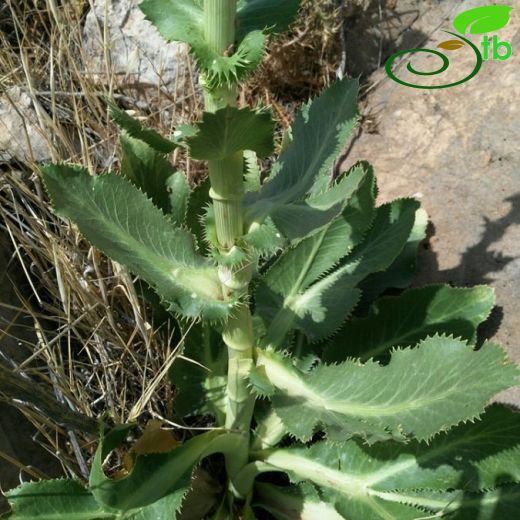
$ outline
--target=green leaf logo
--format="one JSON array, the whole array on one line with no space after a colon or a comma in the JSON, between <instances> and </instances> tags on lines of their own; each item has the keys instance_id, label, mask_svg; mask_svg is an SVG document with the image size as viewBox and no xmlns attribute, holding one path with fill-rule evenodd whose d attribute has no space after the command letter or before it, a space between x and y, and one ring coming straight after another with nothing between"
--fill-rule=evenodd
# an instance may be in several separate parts
<instances>
[{"instance_id":1,"label":"green leaf logo","mask_svg":"<svg viewBox=\"0 0 520 520\"><path fill-rule=\"evenodd\" d=\"M470 33L471 34L482 34L499 30L507 25L510 18L511 6L495 5L474 8L461 13L455 19L453 23L456 30L462 34Z\"/></svg>"}]
</instances>

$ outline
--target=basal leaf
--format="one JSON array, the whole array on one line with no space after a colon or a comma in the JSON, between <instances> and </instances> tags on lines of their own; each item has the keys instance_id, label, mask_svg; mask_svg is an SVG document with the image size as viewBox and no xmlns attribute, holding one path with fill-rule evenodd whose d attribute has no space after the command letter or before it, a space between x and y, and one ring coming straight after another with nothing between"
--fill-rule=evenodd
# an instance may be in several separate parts
<instances>
[{"instance_id":1,"label":"basal leaf","mask_svg":"<svg viewBox=\"0 0 520 520\"><path fill-rule=\"evenodd\" d=\"M365 360L385 354L393 347L404 347L414 345L428 336L439 334L451 335L474 343L478 325L487 319L495 303L494 291L490 288L482 286L470 288L454 288L447 286L431 286L423 288L412 289L397 297L382 298L374 304L366 318L353 318L346 323L339 334L329 342L325 350L325 361L330 362L339 362L351 357L358 357Z\"/></svg>"},{"instance_id":2,"label":"basal leaf","mask_svg":"<svg viewBox=\"0 0 520 520\"><path fill-rule=\"evenodd\" d=\"M435 336L424 340L417 347L394 351L387 367L371 361L364 364L354 361L347 361L338 365L320 365L306 375L296 369L289 360L274 352L260 352L259 364L263 366L267 377L277 390L272 402L275 410L291 433L301 440L309 440L318 426L325 429L329 438L337 441L359 434L371 441L392 437L401 440L412 438L426 439L461 422L477 418L483 411L489 400L497 393L518 383L519 372L515 365L506 362L504 351L498 345L487 344L478 352L462 341L448 337Z\"/></svg>"},{"instance_id":3,"label":"basal leaf","mask_svg":"<svg viewBox=\"0 0 520 520\"><path fill-rule=\"evenodd\" d=\"M92 177L82 168L61 165L51 165L43 167L43 177L57 213L74 221L87 239L113 259L125 265L134 273L150 284L170 306L171 310L187 317L205 317L213 320L226 318L234 304L223 293L216 269L203 257L197 253L193 236L185 229L177 228L147 199L145 195L123 178L113 174Z\"/></svg>"},{"instance_id":4,"label":"basal leaf","mask_svg":"<svg viewBox=\"0 0 520 520\"><path fill-rule=\"evenodd\" d=\"M187 199L189 195L189 185L185 175L181 172L176 172L174 167L164 157L161 153L157 152L143 141L133 138L123 133L121 140L123 154L121 168L121 173L135 185L150 197L154 204L170 216L174 223L178 225L184 224L186 212Z\"/></svg>"},{"instance_id":5,"label":"basal leaf","mask_svg":"<svg viewBox=\"0 0 520 520\"><path fill-rule=\"evenodd\" d=\"M239 33L242 37L252 31L259 30L268 30L269 32L278 33L285 31L294 20L300 5L300 0L240 0L238 4L238 29Z\"/></svg>"},{"instance_id":6,"label":"basal leaf","mask_svg":"<svg viewBox=\"0 0 520 520\"><path fill-rule=\"evenodd\" d=\"M311 482L319 487L319 495L308 491L308 487L268 489L275 494L271 497L265 495L264 484L258 485L261 502L288 515L279 518L299 519L295 509L310 501L320 512L330 508L346 520L390 520L436 518L442 513L455 520L500 520L514 517L514 511L520 504L520 493L518 483L520 479L520 414L495 404L479 421L462 425L433 439L430 444L414 442L407 444L388 442L367 446L353 440L334 445L321 441L308 448L273 449L260 452L254 457L267 464L263 471L287 471L293 482ZM287 508L283 507L285 495Z\"/></svg>"},{"instance_id":7,"label":"basal leaf","mask_svg":"<svg viewBox=\"0 0 520 520\"><path fill-rule=\"evenodd\" d=\"M144 128L141 123L119 108L114 104L112 102L109 106L110 114L118 126L129 134L133 138L141 140L153 149L159 152L166 154L174 151L177 146L177 144L163 137L158 133L151 129Z\"/></svg>"},{"instance_id":8,"label":"basal leaf","mask_svg":"<svg viewBox=\"0 0 520 520\"><path fill-rule=\"evenodd\" d=\"M263 187L259 192L250 193L246 199L248 221L261 221L267 216L271 216L276 224L277 210L286 205L301 200L311 188L316 178L328 172L336 158L341 152L357 121L357 103L358 81L345 79L334 84L310 105L301 110L297 116L292 129L294 141L280 157L274 168L276 174Z\"/></svg>"},{"instance_id":9,"label":"basal leaf","mask_svg":"<svg viewBox=\"0 0 520 520\"><path fill-rule=\"evenodd\" d=\"M248 108L238 109L234 107L227 107L214 113L204 112L203 120L199 125L199 131L195 136L187 139L191 155L194 159L206 160L221 160L243 150L252 150L260 157L267 157L273 150L273 140L274 126L271 116L268 112L257 112Z\"/></svg>"},{"instance_id":10,"label":"basal leaf","mask_svg":"<svg viewBox=\"0 0 520 520\"><path fill-rule=\"evenodd\" d=\"M510 19L510 12L514 9L510 6L500 5L491 5L473 8L463 12L456 17L453 22L454 28L459 32L463 34L482 34L497 31L507 25Z\"/></svg>"},{"instance_id":11,"label":"basal leaf","mask_svg":"<svg viewBox=\"0 0 520 520\"><path fill-rule=\"evenodd\" d=\"M116 448L125 437L125 430L114 431L102 439L95 456L90 478L90 489L99 503L121 514L126 514L145 507L154 505L158 501L174 494L177 498L175 503L180 506L182 498L189 488L193 469L201 459L214 453L226 452L232 449L237 440L236 434L228 434L221 431L214 431L199 435L187 441L181 446L167 453L137 456L131 473L127 476L118 480L113 480L106 476L102 467L104 461L111 451Z\"/></svg>"},{"instance_id":12,"label":"basal leaf","mask_svg":"<svg viewBox=\"0 0 520 520\"><path fill-rule=\"evenodd\" d=\"M187 416L211 414L215 416L219 425L223 425L224 419L225 391L227 379L227 359L226 350L219 335L207 324L200 323L192 326L185 340L182 352L183 358L176 359L170 371L170 381L176 388L175 401L175 411L180 416Z\"/></svg>"},{"instance_id":13,"label":"basal leaf","mask_svg":"<svg viewBox=\"0 0 520 520\"><path fill-rule=\"evenodd\" d=\"M48 481L31 482L4 493L13 511L6 517L13 520L97 520L108 519L115 520L114 513L103 509L98 503L90 492L83 487L77 480L52 480Z\"/></svg>"}]
</instances>

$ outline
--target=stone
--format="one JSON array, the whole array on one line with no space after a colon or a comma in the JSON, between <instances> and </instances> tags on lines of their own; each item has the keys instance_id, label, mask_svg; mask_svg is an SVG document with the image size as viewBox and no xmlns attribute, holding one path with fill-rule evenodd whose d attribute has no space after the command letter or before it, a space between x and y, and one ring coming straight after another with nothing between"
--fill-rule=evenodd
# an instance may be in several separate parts
<instances>
[{"instance_id":1,"label":"stone","mask_svg":"<svg viewBox=\"0 0 520 520\"><path fill-rule=\"evenodd\" d=\"M383 69L371 76L373 87L366 100L363 129L353 144L345 166L359 159L367 159L374 165L380 188L380 203L398 197L419 195L431 219L430 239L421 250L418 273L415 284L448 283L458 286L489 284L496 290L497 307L488 323L480 330L482 339L491 339L505 346L511 359L520 362L520 328L517 323L520 312L520 148L520 116L518 71L520 66L520 11L513 10L510 23L498 32L500 39L512 43L514 55L507 61L485 61L479 73L470 81L452 88L433 90L416 89L400 85L387 77ZM467 47L449 54L452 72L446 71L450 79L461 78L474 67L475 54ZM421 46L432 49L448 37L441 29L453 30L450 21L440 11L435 29L430 39ZM415 54L413 60L414 68L423 71L435 70L439 63L424 54ZM453 14L487 2L445 2L456 8ZM520 388L506 394L503 399L520 404ZM407 56L398 69L405 79L411 80L411 75L406 76ZM475 44L480 44L482 36L470 36ZM415 83L422 80L415 75Z\"/></svg>"},{"instance_id":2,"label":"stone","mask_svg":"<svg viewBox=\"0 0 520 520\"><path fill-rule=\"evenodd\" d=\"M167 87L175 84L178 79L183 77L187 69L188 52L186 44L175 42L167 44L150 22L147 21L138 6L141 0L95 0L91 11L87 14L84 30L84 45L87 55L87 73L94 81L107 82L107 70L110 70L119 84L137 87ZM108 42L104 42L105 26L108 34ZM109 62L107 65L107 48L109 52Z\"/></svg>"},{"instance_id":3,"label":"stone","mask_svg":"<svg viewBox=\"0 0 520 520\"><path fill-rule=\"evenodd\" d=\"M12 161L42 163L51 160L51 147L40 126L35 108L32 100L23 88L16 86L8 89L4 94L0 95L0 162L7 162Z\"/></svg>"}]
</instances>

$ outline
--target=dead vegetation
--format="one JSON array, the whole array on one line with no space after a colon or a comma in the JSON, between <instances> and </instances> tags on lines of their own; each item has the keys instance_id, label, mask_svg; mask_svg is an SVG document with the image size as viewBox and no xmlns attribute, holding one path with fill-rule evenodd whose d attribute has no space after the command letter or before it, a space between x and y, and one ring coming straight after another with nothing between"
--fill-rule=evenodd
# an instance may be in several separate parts
<instances>
[{"instance_id":1,"label":"dead vegetation","mask_svg":"<svg viewBox=\"0 0 520 520\"><path fill-rule=\"evenodd\" d=\"M178 352L179 334L169 321L163 321L159 331L131 275L123 268L107 259L88 244L69 223L53 215L38 176L38 166L27 141L28 160L0 163L0 232L8 241L9 273L20 272L16 280L6 274L0 296L0 305L13 317L6 321L0 308L0 343L13 336L15 322L28 329L30 340L24 339L15 356L4 351L2 363L58 399L65 408L92 418L106 417L107 421L122 422L154 418L177 427L171 396L172 390L163 376ZM93 81L85 72L86 57L82 33L85 15L91 5L91 0L8 0L0 6L0 92L7 100L12 87L18 87L29 96L36 113L38 131L47 143L53 160L65 160L85 165L92 172L118 166L117 132L108 117L105 99L114 98L124 109L136 109L136 98L140 95L139 114L151 125L167 134L174 123L196 119L202 109L194 71L190 68L185 82L172 92L159 88L144 95L121 85L111 71L108 52L104 81ZM333 78L340 61L337 2L305 0L301 19L288 34L270 44L264 64L243 92L244 100L272 105L276 119L284 126L289 125L295 106L319 90ZM60 417L49 417L39 408L20 400L15 402L37 429L36 441L58 457L65 474L84 478L94 446L91 434L71 431ZM171 158L193 178L200 176L199 167L180 155ZM11 291L17 298L5 301ZM13 402L4 392L3 399Z\"/></svg>"}]
</instances>

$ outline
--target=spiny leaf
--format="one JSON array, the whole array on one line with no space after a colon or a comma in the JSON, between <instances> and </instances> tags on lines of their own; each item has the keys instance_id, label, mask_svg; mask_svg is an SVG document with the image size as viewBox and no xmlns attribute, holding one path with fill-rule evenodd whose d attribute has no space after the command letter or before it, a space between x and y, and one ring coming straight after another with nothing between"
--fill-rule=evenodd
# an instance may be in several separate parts
<instances>
[{"instance_id":1,"label":"spiny leaf","mask_svg":"<svg viewBox=\"0 0 520 520\"><path fill-rule=\"evenodd\" d=\"M168 41L177 41L184 42L191 46L197 53L200 51L206 52L206 45L204 40L203 23L203 0L145 0L139 4L140 10L144 13L145 17L156 27L161 35Z\"/></svg>"},{"instance_id":2,"label":"spiny leaf","mask_svg":"<svg viewBox=\"0 0 520 520\"><path fill-rule=\"evenodd\" d=\"M259 352L259 364L263 366L269 380L277 389L273 402L273 407L291 433L301 440L310 440L317 426L323 427L330 439L340 440L359 434L371 441L392 437L402 441L412 437L423 441L463 421L476 419L482 412L488 401L497 393L518 383L519 372L515 365L506 362L503 348L493 344L487 344L478 352L461 340L448 337L434 336L423 341L414 349L409 348L393 352L390 363L386 366L370 361L365 364L349 361L336 365L320 365L308 374L298 371L289 360L274 352Z\"/></svg>"},{"instance_id":3,"label":"spiny leaf","mask_svg":"<svg viewBox=\"0 0 520 520\"><path fill-rule=\"evenodd\" d=\"M361 188L364 183L369 184L373 183L373 173L371 167L366 163L358 163L336 183L327 190L319 194L310 197L302 201L281 206L276 212L274 219L277 227L288 239L293 240L305 237L318 230L342 213L346 205Z\"/></svg>"},{"instance_id":4,"label":"spiny leaf","mask_svg":"<svg viewBox=\"0 0 520 520\"><path fill-rule=\"evenodd\" d=\"M110 114L118 126L127 132L133 138L141 140L155 150L162 153L166 154L174 151L177 146L177 144L163 137L158 133L151 129L144 128L141 123L119 108L115 104L111 103L109 105Z\"/></svg>"},{"instance_id":5,"label":"spiny leaf","mask_svg":"<svg viewBox=\"0 0 520 520\"><path fill-rule=\"evenodd\" d=\"M190 195L190 188L188 180L185 174L181 171L177 171L172 175L170 176L166 183L166 189L170 205L168 213L172 221L179 226L185 225L186 221L188 202Z\"/></svg>"},{"instance_id":6,"label":"spiny leaf","mask_svg":"<svg viewBox=\"0 0 520 520\"><path fill-rule=\"evenodd\" d=\"M279 33L285 31L295 18L300 5L300 0L240 0L237 7L238 11L238 27L239 33L242 37L252 31L259 30L267 30L274 33Z\"/></svg>"},{"instance_id":7,"label":"spiny leaf","mask_svg":"<svg viewBox=\"0 0 520 520\"><path fill-rule=\"evenodd\" d=\"M363 234L372 221L373 209L373 184L368 183L369 196L361 208L356 203L365 199L361 194L353 208L348 204L342 215L314 235L302 241L282 255L265 276L256 293L257 312L268 324L267 333L261 345L280 346L291 328L300 328L310 338L315 341L323 339L337 331L359 300L361 291L356 287L368 274L385 269L393 262L402 249L412 228L418 203L413 200L401 200L378 208L373 225L364 239ZM340 265L335 271L330 271L340 261Z\"/></svg>"},{"instance_id":8,"label":"spiny leaf","mask_svg":"<svg viewBox=\"0 0 520 520\"><path fill-rule=\"evenodd\" d=\"M209 178L207 178L194 188L189 198L188 203L186 220L189 228L191 229L197 240L197 244L201 252L204 254L208 254L208 245L205 239L205 232L203 224L206 211L211 201L209 194L210 184Z\"/></svg>"},{"instance_id":9,"label":"spiny leaf","mask_svg":"<svg viewBox=\"0 0 520 520\"><path fill-rule=\"evenodd\" d=\"M177 414L181 416L189 416L209 414L215 416L218 425L222 425L224 421L224 407L227 370L227 360L226 351L219 336L208 323L199 323L192 326L185 340L182 352L183 358L178 358L172 366L169 377L176 390L175 401L175 409Z\"/></svg>"},{"instance_id":10,"label":"spiny leaf","mask_svg":"<svg viewBox=\"0 0 520 520\"><path fill-rule=\"evenodd\" d=\"M464 11L455 18L453 22L454 28L459 32L463 34L468 32L471 34L482 34L496 31L504 27L508 24L510 17L510 13L513 8L510 6L496 5L478 7Z\"/></svg>"},{"instance_id":11,"label":"spiny leaf","mask_svg":"<svg viewBox=\"0 0 520 520\"><path fill-rule=\"evenodd\" d=\"M429 335L445 333L474 343L478 325L487 319L495 303L494 292L491 288L481 286L465 289L446 286L432 286L410 290L398 297L383 298L377 301L366 318L355 318L348 321L337 336L326 346L324 359L328 362L339 362L351 357L358 357L365 360L388 353L391 347L403 347L414 345Z\"/></svg>"},{"instance_id":12,"label":"spiny leaf","mask_svg":"<svg viewBox=\"0 0 520 520\"><path fill-rule=\"evenodd\" d=\"M345 79L335 83L310 105L299 112L292 129L294 141L280 157L274 169L276 174L265 184L260 192L250 193L246 199L248 221L261 221L267 216L271 216L276 224L277 210L287 204L301 200L311 188L316 178L329 171L335 159L341 152L356 123L357 117L357 103L358 81Z\"/></svg>"},{"instance_id":13,"label":"spiny leaf","mask_svg":"<svg viewBox=\"0 0 520 520\"><path fill-rule=\"evenodd\" d=\"M262 224L254 224L247 233L241 238L253 253L263 257L267 256L268 257L273 255L282 249L286 242L273 223L270 219L266 219Z\"/></svg>"},{"instance_id":14,"label":"spiny leaf","mask_svg":"<svg viewBox=\"0 0 520 520\"><path fill-rule=\"evenodd\" d=\"M184 224L186 213L187 198L189 194L189 185L185 175L181 172L177 172L171 164L166 160L162 154L157 152L143 141L131 137L127 134L121 134L121 140L123 154L121 168L121 173L137 187L149 196L156 206L160 208L165 213L170 214L172 221L178 225Z\"/></svg>"},{"instance_id":15,"label":"spiny leaf","mask_svg":"<svg viewBox=\"0 0 520 520\"><path fill-rule=\"evenodd\" d=\"M360 284L363 294L363 300L360 306L362 307L370 305L375 299L375 298L388 289L404 289L410 286L416 272L418 248L420 244L425 237L428 223L428 214L422 209L417 209L415 216L415 221L412 230L404 247L392 264L388 268L383 271L371 274Z\"/></svg>"},{"instance_id":16,"label":"spiny leaf","mask_svg":"<svg viewBox=\"0 0 520 520\"><path fill-rule=\"evenodd\" d=\"M429 517L425 512L433 513L461 511L452 518L468 520L479 519L500 520L513 517L504 513L513 511L520 503L519 485L508 485L520 482L520 415L500 405L493 405L479 421L461 425L449 432L438 436L429 444L414 442L405 445L394 442L379 443L370 447L353 440L334 445L321 441L308 448L273 449L258 453L257 458L270 465L264 468L288 472L293 482L310 481L319 487L322 506L334 507L347 520L400 520L404 518L415 519ZM299 489L300 502L307 499L315 501L315 493ZM290 505L295 500L288 497ZM494 492L486 490L498 487ZM266 496L263 501L270 503Z\"/></svg>"},{"instance_id":17,"label":"spiny leaf","mask_svg":"<svg viewBox=\"0 0 520 520\"><path fill-rule=\"evenodd\" d=\"M237 152L247 150L255 151L259 157L265 157L270 154L273 148L273 140L274 126L271 116L268 112L257 112L248 108L238 109L234 107L227 107L214 113L204 113L202 122L198 125L199 131L195 136L187 139L192 157L201 160L220 160L230 156Z\"/></svg>"},{"instance_id":18,"label":"spiny leaf","mask_svg":"<svg viewBox=\"0 0 520 520\"><path fill-rule=\"evenodd\" d=\"M208 261L196 252L194 237L185 229L177 228L147 199L145 195L120 176L113 174L92 177L84 169L63 165L51 165L43 167L43 177L57 213L73 220L87 239L113 259L123 264L151 285L170 306L171 310L187 317L204 317L215 320L226 318L235 302L228 300L223 293L216 269Z\"/></svg>"},{"instance_id":19,"label":"spiny leaf","mask_svg":"<svg viewBox=\"0 0 520 520\"><path fill-rule=\"evenodd\" d=\"M243 40L234 54L230 56L222 56L209 52L202 54L198 54L199 62L202 68L206 73L203 81L205 88L211 90L223 86L229 86L236 83L243 82L247 77L251 73L257 68L264 55L265 49L266 37L264 33L260 31L255 31L248 34Z\"/></svg>"},{"instance_id":20,"label":"spiny leaf","mask_svg":"<svg viewBox=\"0 0 520 520\"><path fill-rule=\"evenodd\" d=\"M244 159L246 170L244 176L244 182L246 191L258 191L261 187L261 172L258 161L258 157L255 152L247 149L244 153Z\"/></svg>"},{"instance_id":21,"label":"spiny leaf","mask_svg":"<svg viewBox=\"0 0 520 520\"><path fill-rule=\"evenodd\" d=\"M253 366L249 374L249 380L256 395L260 397L269 397L273 395L276 389L270 382L266 376L265 372L262 367L257 367Z\"/></svg>"},{"instance_id":22,"label":"spiny leaf","mask_svg":"<svg viewBox=\"0 0 520 520\"><path fill-rule=\"evenodd\" d=\"M85 489L77 480L52 480L26 483L19 487L4 493L12 509L7 518L14 520L88 520L115 519L115 515L101 507L90 492Z\"/></svg>"},{"instance_id":23,"label":"spiny leaf","mask_svg":"<svg viewBox=\"0 0 520 520\"><path fill-rule=\"evenodd\" d=\"M189 488L192 471L201 459L211 454L231 449L236 440L236 434L226 434L221 431L214 431L199 435L187 441L181 446L167 453L137 456L130 475L118 480L112 480L104 474L102 466L105 459L125 438L128 428L115 430L102 439L95 456L90 477L90 488L97 501L105 507L123 513L151 505L170 495L175 494L177 498L177 507L170 510L170 514L179 508L183 497Z\"/></svg>"},{"instance_id":24,"label":"spiny leaf","mask_svg":"<svg viewBox=\"0 0 520 520\"><path fill-rule=\"evenodd\" d=\"M352 282L357 284L373 273L383 271L389 267L403 250L406 244L414 225L419 203L413 199L399 199L381 206L377 209L375 218L371 227L361 244L342 260L340 269L351 274Z\"/></svg>"}]
</instances>

